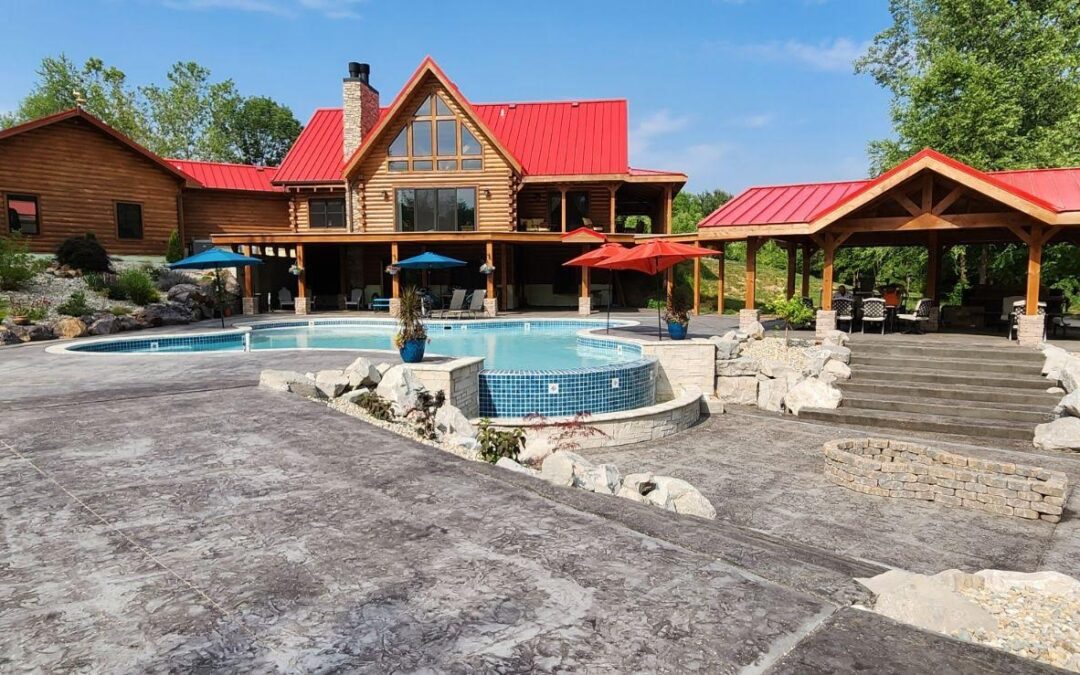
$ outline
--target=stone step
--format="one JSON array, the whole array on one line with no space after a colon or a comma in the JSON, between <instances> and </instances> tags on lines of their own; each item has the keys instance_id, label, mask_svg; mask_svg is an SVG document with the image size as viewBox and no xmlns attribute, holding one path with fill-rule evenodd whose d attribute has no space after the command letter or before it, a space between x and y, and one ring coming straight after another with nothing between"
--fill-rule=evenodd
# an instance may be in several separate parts
<instances>
[{"instance_id":1,"label":"stone step","mask_svg":"<svg viewBox=\"0 0 1080 675\"><path fill-rule=\"evenodd\" d=\"M849 345L854 354L860 353L878 356L905 357L928 359L969 359L1037 364L1041 366L1045 358L1039 351L1012 346L990 347L979 345L959 345L953 346L913 341L859 341L853 339Z\"/></svg>"},{"instance_id":2,"label":"stone step","mask_svg":"<svg viewBox=\"0 0 1080 675\"><path fill-rule=\"evenodd\" d=\"M956 401L945 399L900 396L896 395L858 395L844 398L840 407L886 411L895 413L940 416L949 416L990 421L999 420L1039 424L1053 420L1053 416L1050 409L1044 405L1002 404L987 402Z\"/></svg>"},{"instance_id":3,"label":"stone step","mask_svg":"<svg viewBox=\"0 0 1080 675\"><path fill-rule=\"evenodd\" d=\"M899 396L907 398L923 398L944 399L954 401L985 402L1006 405L1018 404L1053 407L1060 401L1060 395L1025 389L1019 390L1004 389L999 387L987 387L964 385L917 384L885 381L876 381L872 382L847 380L836 383L846 396L863 394L877 396Z\"/></svg>"},{"instance_id":4,"label":"stone step","mask_svg":"<svg viewBox=\"0 0 1080 675\"><path fill-rule=\"evenodd\" d=\"M957 371L959 373L975 372L1008 374L1036 378L1041 378L1041 362L1035 363L1007 360L995 360L976 358L956 358L942 359L923 356L905 356L883 355L875 351L852 352L851 366L862 366L868 369L906 372L910 370L933 370L939 372Z\"/></svg>"},{"instance_id":5,"label":"stone step","mask_svg":"<svg viewBox=\"0 0 1080 675\"><path fill-rule=\"evenodd\" d=\"M1031 423L999 421L994 422L954 416L923 415L913 414L885 414L878 410L863 410L842 407L834 410L805 408L800 411L799 418L836 424L915 432L950 434L968 437L1025 440L1029 441L1033 438L1035 425Z\"/></svg>"},{"instance_id":6,"label":"stone step","mask_svg":"<svg viewBox=\"0 0 1080 675\"><path fill-rule=\"evenodd\" d=\"M882 370L857 365L852 367L852 378L862 382L875 382L905 384L930 384L993 387L1015 390L1044 391L1053 384L1041 376L1010 376L1006 374L987 374L955 373L948 370L928 369Z\"/></svg>"}]
</instances>

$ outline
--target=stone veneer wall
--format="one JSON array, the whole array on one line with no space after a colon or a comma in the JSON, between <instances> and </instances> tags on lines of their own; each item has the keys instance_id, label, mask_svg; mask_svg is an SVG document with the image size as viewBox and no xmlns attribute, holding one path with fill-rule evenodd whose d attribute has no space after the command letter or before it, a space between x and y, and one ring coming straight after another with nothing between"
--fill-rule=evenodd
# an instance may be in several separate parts
<instances>
[{"instance_id":1,"label":"stone veneer wall","mask_svg":"<svg viewBox=\"0 0 1080 675\"><path fill-rule=\"evenodd\" d=\"M656 389L656 400L664 400L679 397L685 390L694 389L712 393L715 389L716 367L716 349L714 343L700 339L689 340L647 342L642 344L642 356L657 358L658 363Z\"/></svg>"},{"instance_id":2,"label":"stone veneer wall","mask_svg":"<svg viewBox=\"0 0 1080 675\"><path fill-rule=\"evenodd\" d=\"M582 436L573 440L578 448L610 447L658 440L687 429L698 423L702 413L702 391L689 388L676 399L650 406L624 411L591 415L582 420L585 425L598 429L603 435ZM532 442L551 442L551 438L561 433L562 429L551 424L558 423L559 419L538 420L531 418L498 418L493 421L493 427L498 429L523 428L526 432L526 447Z\"/></svg>"},{"instance_id":3,"label":"stone veneer wall","mask_svg":"<svg viewBox=\"0 0 1080 675\"><path fill-rule=\"evenodd\" d=\"M431 392L443 391L448 402L460 409L466 417L473 418L479 414L479 374L484 365L484 359L480 357L466 357L445 361L406 364L418 380Z\"/></svg>"},{"instance_id":4,"label":"stone veneer wall","mask_svg":"<svg viewBox=\"0 0 1080 675\"><path fill-rule=\"evenodd\" d=\"M1064 473L1031 466L985 460L959 455L908 442L872 438L835 440L823 444L826 478L836 484L865 494L932 501L951 507L963 507L1033 520L1040 519L1055 523L1060 520L1067 490L1067 480Z\"/></svg>"}]
</instances>

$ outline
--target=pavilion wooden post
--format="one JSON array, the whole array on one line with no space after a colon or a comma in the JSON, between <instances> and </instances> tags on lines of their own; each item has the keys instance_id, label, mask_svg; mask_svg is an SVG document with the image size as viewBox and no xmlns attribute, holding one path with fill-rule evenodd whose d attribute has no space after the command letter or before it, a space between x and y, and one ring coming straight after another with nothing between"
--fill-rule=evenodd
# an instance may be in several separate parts
<instances>
[{"instance_id":1,"label":"pavilion wooden post","mask_svg":"<svg viewBox=\"0 0 1080 675\"><path fill-rule=\"evenodd\" d=\"M939 243L939 239L938 232L931 230L928 234L928 257L927 280L924 297L929 298L933 306L937 306L941 251Z\"/></svg>"},{"instance_id":2,"label":"pavilion wooden post","mask_svg":"<svg viewBox=\"0 0 1080 675\"><path fill-rule=\"evenodd\" d=\"M589 316L591 313L591 300L590 271L587 266L582 265L580 268L580 276L579 299L578 313L582 316ZM589 245L581 245L581 254L587 253L589 249Z\"/></svg>"},{"instance_id":3,"label":"pavilion wooden post","mask_svg":"<svg viewBox=\"0 0 1080 675\"><path fill-rule=\"evenodd\" d=\"M811 266L812 248L810 244L804 244L802 247L803 260L802 258L802 283L801 288L802 298L810 297L810 282Z\"/></svg>"},{"instance_id":4,"label":"pavilion wooden post","mask_svg":"<svg viewBox=\"0 0 1080 675\"><path fill-rule=\"evenodd\" d=\"M567 229L567 189L564 185L559 187L560 195L560 211L561 231L566 233Z\"/></svg>"},{"instance_id":5,"label":"pavilion wooden post","mask_svg":"<svg viewBox=\"0 0 1080 675\"><path fill-rule=\"evenodd\" d=\"M400 270L397 274L391 276L391 299L400 299L401 294L400 275ZM399 260L399 246L397 242L391 242L391 265L396 265Z\"/></svg>"},{"instance_id":6,"label":"pavilion wooden post","mask_svg":"<svg viewBox=\"0 0 1080 675\"><path fill-rule=\"evenodd\" d=\"M309 313L311 309L306 280L306 270L304 257L304 245L299 243L295 245L295 254L296 264L300 272L297 276L297 296L294 301L295 309L295 313L299 315L305 315Z\"/></svg>"},{"instance_id":7,"label":"pavilion wooden post","mask_svg":"<svg viewBox=\"0 0 1080 675\"><path fill-rule=\"evenodd\" d=\"M498 307L498 302L495 290L495 282L494 273L486 274L486 296L484 302L484 308L485 316L493 317L497 315ZM494 242L490 240L485 243L485 256L486 264L494 266Z\"/></svg>"},{"instance_id":8,"label":"pavilion wooden post","mask_svg":"<svg viewBox=\"0 0 1080 675\"><path fill-rule=\"evenodd\" d=\"M756 256L757 250L760 244L758 238L751 237L747 239L746 246L745 297L744 308L748 310L755 310L756 288Z\"/></svg>"},{"instance_id":9,"label":"pavilion wooden post","mask_svg":"<svg viewBox=\"0 0 1080 675\"><path fill-rule=\"evenodd\" d=\"M788 242L787 251L787 273L786 298L789 300L793 298L795 293L796 283L797 249L797 245L792 242Z\"/></svg>"},{"instance_id":10,"label":"pavilion wooden post","mask_svg":"<svg viewBox=\"0 0 1080 675\"><path fill-rule=\"evenodd\" d=\"M700 315L700 291L701 269L701 258L695 257L693 260L693 303L692 310L694 315Z\"/></svg>"},{"instance_id":11,"label":"pavilion wooden post","mask_svg":"<svg viewBox=\"0 0 1080 675\"><path fill-rule=\"evenodd\" d=\"M609 227L608 229L609 233L614 233L616 229L616 194L618 189L618 185L609 186Z\"/></svg>"},{"instance_id":12,"label":"pavilion wooden post","mask_svg":"<svg viewBox=\"0 0 1080 675\"><path fill-rule=\"evenodd\" d=\"M339 249L339 284L340 292L338 302L338 306L339 310L344 310L348 307L346 303L349 298L350 293L349 284L349 276L347 266L347 246L343 245Z\"/></svg>"},{"instance_id":13,"label":"pavilion wooden post","mask_svg":"<svg viewBox=\"0 0 1080 675\"><path fill-rule=\"evenodd\" d=\"M718 254L717 289L717 315L723 315L725 307L724 303L725 295L725 251L726 245L722 240L717 247Z\"/></svg>"},{"instance_id":14,"label":"pavilion wooden post","mask_svg":"<svg viewBox=\"0 0 1080 675\"><path fill-rule=\"evenodd\" d=\"M508 271L508 256L507 252L508 244L501 244L499 257L500 261L499 267L500 277L499 302L499 307L504 311L508 309L507 287Z\"/></svg>"},{"instance_id":15,"label":"pavilion wooden post","mask_svg":"<svg viewBox=\"0 0 1080 675\"><path fill-rule=\"evenodd\" d=\"M243 282L242 313L245 315L254 315L259 313L259 307L258 296L254 287L254 272L252 266L248 265L243 268ZM253 248L250 244L243 247L244 255L251 257Z\"/></svg>"},{"instance_id":16,"label":"pavilion wooden post","mask_svg":"<svg viewBox=\"0 0 1080 675\"><path fill-rule=\"evenodd\" d=\"M673 191L670 186L666 186L664 190L664 218L663 233L668 234L672 232L673 196Z\"/></svg>"},{"instance_id":17,"label":"pavilion wooden post","mask_svg":"<svg viewBox=\"0 0 1080 675\"><path fill-rule=\"evenodd\" d=\"M822 285L822 296L821 305L822 309L831 311L832 301L835 247L831 245L830 240L826 238L826 244L823 248L824 258Z\"/></svg>"},{"instance_id":18,"label":"pavilion wooden post","mask_svg":"<svg viewBox=\"0 0 1080 675\"><path fill-rule=\"evenodd\" d=\"M1028 248L1028 261L1026 295L1025 314L1029 316L1038 315L1038 305L1041 282L1041 269L1042 253L1044 241L1042 237L1043 233L1041 225L1032 226Z\"/></svg>"}]
</instances>

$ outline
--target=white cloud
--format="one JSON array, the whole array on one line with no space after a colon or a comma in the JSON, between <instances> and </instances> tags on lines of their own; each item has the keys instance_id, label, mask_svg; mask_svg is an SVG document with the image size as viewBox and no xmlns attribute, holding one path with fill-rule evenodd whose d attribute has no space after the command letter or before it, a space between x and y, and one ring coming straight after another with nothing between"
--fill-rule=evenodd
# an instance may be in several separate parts
<instances>
[{"instance_id":1,"label":"white cloud","mask_svg":"<svg viewBox=\"0 0 1080 675\"><path fill-rule=\"evenodd\" d=\"M856 42L847 38L837 38L812 44L795 40L781 41L739 45L721 45L721 47L751 59L764 61L798 63L819 71L851 71L854 62L865 53L870 45L870 41Z\"/></svg>"},{"instance_id":2,"label":"white cloud","mask_svg":"<svg viewBox=\"0 0 1080 675\"><path fill-rule=\"evenodd\" d=\"M291 18L306 12L316 13L332 19L354 19L360 16L354 9L365 0L163 0L162 4L167 7L179 10L194 10L198 11L223 10L271 14Z\"/></svg>"},{"instance_id":3,"label":"white cloud","mask_svg":"<svg viewBox=\"0 0 1080 675\"><path fill-rule=\"evenodd\" d=\"M645 117L632 128L629 134L629 147L632 155L648 153L654 139L683 130L688 126L690 120L689 116L674 116L669 109L662 109Z\"/></svg>"},{"instance_id":4,"label":"white cloud","mask_svg":"<svg viewBox=\"0 0 1080 675\"><path fill-rule=\"evenodd\" d=\"M771 113L758 113L732 118L725 121L726 126L748 129L760 129L771 125L776 116Z\"/></svg>"}]
</instances>

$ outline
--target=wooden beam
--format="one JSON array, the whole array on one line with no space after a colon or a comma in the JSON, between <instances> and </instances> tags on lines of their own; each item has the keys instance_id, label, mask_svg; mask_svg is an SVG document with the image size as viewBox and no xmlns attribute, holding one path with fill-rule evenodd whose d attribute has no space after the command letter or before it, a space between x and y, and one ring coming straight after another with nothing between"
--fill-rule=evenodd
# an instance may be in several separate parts
<instances>
[{"instance_id":1,"label":"wooden beam","mask_svg":"<svg viewBox=\"0 0 1080 675\"><path fill-rule=\"evenodd\" d=\"M500 244L500 262L499 267L500 275L499 306L505 312L508 308L507 288L508 278L508 256L507 252L508 248L508 244Z\"/></svg>"},{"instance_id":2,"label":"wooden beam","mask_svg":"<svg viewBox=\"0 0 1080 675\"><path fill-rule=\"evenodd\" d=\"M920 213L930 213L933 205L933 196L934 178L932 173L928 172L922 176L921 201Z\"/></svg>"},{"instance_id":3,"label":"wooden beam","mask_svg":"<svg viewBox=\"0 0 1080 675\"><path fill-rule=\"evenodd\" d=\"M296 264L300 269L300 273L297 277L297 281L298 287L297 292L297 296L303 298L307 297L306 269L304 261L304 246L298 243L295 247Z\"/></svg>"},{"instance_id":4,"label":"wooden beam","mask_svg":"<svg viewBox=\"0 0 1080 675\"><path fill-rule=\"evenodd\" d=\"M822 247L824 254L824 259L822 285L822 293L821 308L824 310L831 310L834 272L834 261L835 249L830 242L826 242L827 245Z\"/></svg>"},{"instance_id":5,"label":"wooden beam","mask_svg":"<svg viewBox=\"0 0 1080 675\"><path fill-rule=\"evenodd\" d=\"M797 245L789 242L787 250L787 273L786 296L789 301L794 296L796 285L797 249Z\"/></svg>"},{"instance_id":6,"label":"wooden beam","mask_svg":"<svg viewBox=\"0 0 1080 675\"><path fill-rule=\"evenodd\" d=\"M916 217L899 216L895 217L854 218L839 220L828 229L833 232L844 231L860 232L899 231L915 229L969 229L1006 227L1010 224L1029 225L1038 222L1024 214L1013 212L991 212L989 213L961 214L922 214ZM938 220L931 219L926 216L932 216ZM934 227L926 227L929 222Z\"/></svg>"},{"instance_id":7,"label":"wooden beam","mask_svg":"<svg viewBox=\"0 0 1080 675\"><path fill-rule=\"evenodd\" d=\"M951 206L953 205L958 198L964 194L964 187L958 186L949 193L931 209L931 213L934 215L940 215Z\"/></svg>"},{"instance_id":8,"label":"wooden beam","mask_svg":"<svg viewBox=\"0 0 1080 675\"><path fill-rule=\"evenodd\" d=\"M700 291L701 269L701 258L695 257L693 260L693 315L700 315Z\"/></svg>"},{"instance_id":9,"label":"wooden beam","mask_svg":"<svg viewBox=\"0 0 1080 675\"><path fill-rule=\"evenodd\" d=\"M391 276L391 298L401 298L400 273L400 269L397 274ZM391 242L391 265L396 265L399 259L399 246L397 242Z\"/></svg>"},{"instance_id":10,"label":"wooden beam","mask_svg":"<svg viewBox=\"0 0 1080 675\"><path fill-rule=\"evenodd\" d=\"M618 188L617 186L609 186L609 226L608 230L610 233L614 233L616 229L616 195Z\"/></svg>"},{"instance_id":11,"label":"wooden beam","mask_svg":"<svg viewBox=\"0 0 1080 675\"><path fill-rule=\"evenodd\" d=\"M1032 236L1028 231L1017 225L1010 225L1005 226L1026 244L1030 246L1032 243ZM1033 225L1032 232L1034 227Z\"/></svg>"},{"instance_id":12,"label":"wooden beam","mask_svg":"<svg viewBox=\"0 0 1080 675\"><path fill-rule=\"evenodd\" d=\"M801 297L810 297L810 280L812 256L812 248L810 244L803 244L802 249L803 256L802 263L802 274Z\"/></svg>"},{"instance_id":13,"label":"wooden beam","mask_svg":"<svg viewBox=\"0 0 1080 675\"><path fill-rule=\"evenodd\" d=\"M745 298L744 307L747 309L755 309L756 285L756 254L760 245L757 239L752 238L747 240L745 282Z\"/></svg>"},{"instance_id":14,"label":"wooden beam","mask_svg":"<svg viewBox=\"0 0 1080 675\"><path fill-rule=\"evenodd\" d=\"M672 229L673 197L673 192L672 187L669 185L664 187L664 233L670 233Z\"/></svg>"},{"instance_id":15,"label":"wooden beam","mask_svg":"<svg viewBox=\"0 0 1080 675\"><path fill-rule=\"evenodd\" d=\"M918 205L917 205L906 195L900 192L893 191L889 193L892 199L899 204L913 216L920 216L923 212Z\"/></svg>"},{"instance_id":16,"label":"wooden beam","mask_svg":"<svg viewBox=\"0 0 1080 675\"><path fill-rule=\"evenodd\" d=\"M1031 241L1029 248L1026 294L1026 303L1025 312L1029 317L1038 314L1038 305L1041 282L1041 265L1043 245L1042 227L1034 226L1032 232Z\"/></svg>"},{"instance_id":17,"label":"wooden beam","mask_svg":"<svg viewBox=\"0 0 1080 675\"><path fill-rule=\"evenodd\" d=\"M1042 245L1044 246L1055 236L1062 230L1062 226L1056 226L1052 227L1044 228L1041 240Z\"/></svg>"},{"instance_id":18,"label":"wooden beam","mask_svg":"<svg viewBox=\"0 0 1080 675\"><path fill-rule=\"evenodd\" d=\"M939 279L941 251L937 232L930 231L928 238L928 260L927 281L924 296L931 299L933 305L937 305L938 281Z\"/></svg>"},{"instance_id":19,"label":"wooden beam","mask_svg":"<svg viewBox=\"0 0 1080 675\"><path fill-rule=\"evenodd\" d=\"M486 274L486 299L496 299L494 274ZM485 259L487 264L494 266L494 245L492 241L488 241L485 245ZM565 198L564 203L565 206Z\"/></svg>"},{"instance_id":20,"label":"wooden beam","mask_svg":"<svg viewBox=\"0 0 1080 675\"><path fill-rule=\"evenodd\" d=\"M255 297L253 274L253 265L248 265L243 268L243 276L244 284L243 293L244 297ZM252 255L252 245L247 245L242 247L244 255L251 257Z\"/></svg>"},{"instance_id":21,"label":"wooden beam","mask_svg":"<svg viewBox=\"0 0 1080 675\"><path fill-rule=\"evenodd\" d=\"M718 308L717 313L721 316L724 312L725 307L724 303L725 295L725 249L726 247L724 242L720 242L716 247L718 254L717 258L719 262L717 276L717 302Z\"/></svg>"},{"instance_id":22,"label":"wooden beam","mask_svg":"<svg viewBox=\"0 0 1080 675\"><path fill-rule=\"evenodd\" d=\"M567 232L567 188L564 186L560 186L560 204L561 232Z\"/></svg>"}]
</instances>

